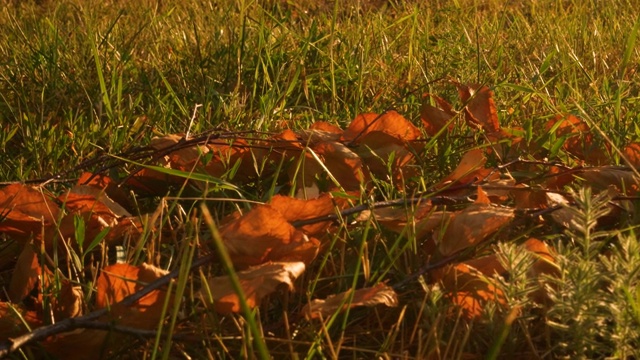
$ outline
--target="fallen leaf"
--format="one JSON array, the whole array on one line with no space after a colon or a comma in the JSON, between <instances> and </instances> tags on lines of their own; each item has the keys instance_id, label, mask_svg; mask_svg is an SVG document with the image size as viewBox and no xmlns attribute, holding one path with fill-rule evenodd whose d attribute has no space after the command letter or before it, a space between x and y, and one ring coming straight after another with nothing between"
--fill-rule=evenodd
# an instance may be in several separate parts
<instances>
[{"instance_id":1,"label":"fallen leaf","mask_svg":"<svg viewBox=\"0 0 640 360\"><path fill-rule=\"evenodd\" d=\"M634 172L629 169L611 166L588 168L583 170L578 173L578 176L585 179L588 185L594 189L602 191L607 190L613 187L617 193L629 196L636 195L640 189L640 179Z\"/></svg>"},{"instance_id":2,"label":"fallen leaf","mask_svg":"<svg viewBox=\"0 0 640 360\"><path fill-rule=\"evenodd\" d=\"M361 142L363 137L369 133L376 131L380 131L398 139L409 141L418 139L421 134L418 128L401 115L395 111L391 110L382 114L368 113L358 115L344 132L342 136L342 141L357 144Z\"/></svg>"},{"instance_id":3,"label":"fallen leaf","mask_svg":"<svg viewBox=\"0 0 640 360\"><path fill-rule=\"evenodd\" d=\"M137 266L126 264L116 264L103 268L96 282L96 309L110 307L109 319L121 325L145 329L152 329L158 326L167 294L165 290L154 290L142 298L132 306L126 306L117 303L126 297L139 291L147 284L167 274L167 272L149 264L144 264Z\"/></svg>"},{"instance_id":4,"label":"fallen leaf","mask_svg":"<svg viewBox=\"0 0 640 360\"><path fill-rule=\"evenodd\" d=\"M270 201L269 205L278 212L283 215L287 222L291 223L297 221L305 220L330 215L336 214L336 211L346 207L348 203L342 199L338 198L333 198L329 193L325 193L314 199L305 200L279 195L274 196ZM328 227L332 225L333 221L325 221L307 225L298 228L309 236L316 236L322 234Z\"/></svg>"},{"instance_id":5,"label":"fallen leaf","mask_svg":"<svg viewBox=\"0 0 640 360\"><path fill-rule=\"evenodd\" d=\"M101 190L111 199L123 207L129 209L133 207L131 203L130 196L112 179L108 176L101 174L93 174L85 171L79 178L76 185L85 186L90 186Z\"/></svg>"},{"instance_id":6,"label":"fallen leaf","mask_svg":"<svg viewBox=\"0 0 640 360\"><path fill-rule=\"evenodd\" d=\"M456 83L461 100L466 104L465 109L465 117L468 125L475 128L479 127L483 129L488 133L494 133L499 131L500 127L495 104L493 97L493 92L487 86L471 85L465 85Z\"/></svg>"},{"instance_id":7,"label":"fallen leaf","mask_svg":"<svg viewBox=\"0 0 640 360\"><path fill-rule=\"evenodd\" d=\"M372 287L355 290L352 289L348 291L330 296L323 300L319 299L313 300L302 309L302 313L308 318L312 319L317 318L325 318L332 315L337 312L343 312L349 309L362 306L371 307L378 305L384 305L388 307L396 307L398 304L398 298L396 292L390 287L383 283L380 283Z\"/></svg>"},{"instance_id":8,"label":"fallen leaf","mask_svg":"<svg viewBox=\"0 0 640 360\"><path fill-rule=\"evenodd\" d=\"M84 295L81 286L75 285L67 279L62 280L58 291L50 293L49 297L55 320L60 320L68 318L77 317L83 315Z\"/></svg>"},{"instance_id":9,"label":"fallen leaf","mask_svg":"<svg viewBox=\"0 0 640 360\"><path fill-rule=\"evenodd\" d=\"M24 334L31 329L39 327L43 325L43 323L36 311L29 311L25 309L22 306L5 302L0 302L0 339L10 339Z\"/></svg>"},{"instance_id":10,"label":"fallen leaf","mask_svg":"<svg viewBox=\"0 0 640 360\"><path fill-rule=\"evenodd\" d=\"M445 269L440 280L448 298L460 308L462 318L468 320L472 320L481 316L486 305L490 302L494 302L506 308L507 303L503 292L498 288L496 283L491 274L483 274L483 273L467 263L461 263L459 264L450 266ZM504 270L495 256L480 260L485 267L484 270L488 272L492 271L496 272Z\"/></svg>"},{"instance_id":11,"label":"fallen leaf","mask_svg":"<svg viewBox=\"0 0 640 360\"><path fill-rule=\"evenodd\" d=\"M640 169L640 143L635 142L628 145L624 148L623 153L624 154L629 166L636 168L636 170Z\"/></svg>"},{"instance_id":12,"label":"fallen leaf","mask_svg":"<svg viewBox=\"0 0 640 360\"><path fill-rule=\"evenodd\" d=\"M449 185L452 183L465 183L480 179L489 174L484 167L487 159L484 153L483 149L472 149L465 153L456 169L446 177L440 181L438 186L441 187Z\"/></svg>"},{"instance_id":13,"label":"fallen leaf","mask_svg":"<svg viewBox=\"0 0 640 360\"><path fill-rule=\"evenodd\" d=\"M514 218L514 210L510 208L488 205L480 203L478 204L473 204L462 210L453 214L444 232L434 232L434 238L442 255L447 256L480 243L508 223Z\"/></svg>"},{"instance_id":14,"label":"fallen leaf","mask_svg":"<svg viewBox=\"0 0 640 360\"><path fill-rule=\"evenodd\" d=\"M20 303L35 287L38 282L41 271L37 253L33 250L33 246L28 243L24 245L23 249L18 258L11 277L11 281L7 292L9 300L10 300L14 303Z\"/></svg>"},{"instance_id":15,"label":"fallen leaf","mask_svg":"<svg viewBox=\"0 0 640 360\"><path fill-rule=\"evenodd\" d=\"M289 170L290 179L295 182L298 189L312 187L316 183L321 191L329 191L329 190L342 187L345 191L358 191L365 178L363 171L361 158L346 146L338 142L322 142L315 145L305 152L302 165L299 169L297 166L291 166Z\"/></svg>"},{"instance_id":16,"label":"fallen leaf","mask_svg":"<svg viewBox=\"0 0 640 360\"><path fill-rule=\"evenodd\" d=\"M426 93L423 96L421 108L420 110L421 120L426 132L430 136L435 136L443 128L448 125L447 131L451 131L454 127L454 123L450 123L451 119L455 114L451 105L443 99L435 95ZM429 98L433 98L440 107L436 107L430 104Z\"/></svg>"},{"instance_id":17,"label":"fallen leaf","mask_svg":"<svg viewBox=\"0 0 640 360\"><path fill-rule=\"evenodd\" d=\"M293 289L293 282L297 278L305 271L305 265L303 262L268 262L245 270L237 273L248 306L252 308L258 306L263 298L276 291L280 285L285 284L289 289ZM206 303L211 306L219 313L241 312L240 298L235 291L229 276L211 278L207 280L209 290L201 289L199 293ZM210 290L211 296L208 295Z\"/></svg>"},{"instance_id":18,"label":"fallen leaf","mask_svg":"<svg viewBox=\"0 0 640 360\"><path fill-rule=\"evenodd\" d=\"M240 267L252 266L271 261L299 261L309 264L318 253L320 242L314 238L309 238L301 231L294 228L282 214L269 205L257 205L247 213L224 224L219 228L224 243L235 266Z\"/></svg>"},{"instance_id":19,"label":"fallen leaf","mask_svg":"<svg viewBox=\"0 0 640 360\"><path fill-rule=\"evenodd\" d=\"M565 137L562 148L579 159L583 160L594 165L603 165L609 163L608 144L602 144L596 141L588 124L572 114L568 114L559 115L548 121L545 127L548 132L555 128L555 133L557 138Z\"/></svg>"},{"instance_id":20,"label":"fallen leaf","mask_svg":"<svg viewBox=\"0 0 640 360\"><path fill-rule=\"evenodd\" d=\"M356 153L360 156L364 165L368 168L371 173L375 175L380 179L386 179L390 176L398 182L404 178L408 179L411 175L407 171L414 158L414 153L421 149L412 149L412 146L406 141L380 131L372 131L361 137Z\"/></svg>"},{"instance_id":21,"label":"fallen leaf","mask_svg":"<svg viewBox=\"0 0 640 360\"><path fill-rule=\"evenodd\" d=\"M0 231L5 233L13 238L22 242L26 242L32 238L36 240L36 246L42 239L43 230L48 230L53 228L60 217L60 209L56 203L40 189L20 184L12 184L0 189Z\"/></svg>"}]
</instances>

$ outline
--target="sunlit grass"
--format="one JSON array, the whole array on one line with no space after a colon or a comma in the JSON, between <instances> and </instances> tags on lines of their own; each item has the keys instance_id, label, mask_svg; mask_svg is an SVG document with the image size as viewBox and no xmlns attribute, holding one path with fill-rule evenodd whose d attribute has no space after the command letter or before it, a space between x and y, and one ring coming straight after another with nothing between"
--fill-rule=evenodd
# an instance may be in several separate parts
<instances>
[{"instance_id":1,"label":"sunlit grass","mask_svg":"<svg viewBox=\"0 0 640 360\"><path fill-rule=\"evenodd\" d=\"M558 113L572 113L599 127L606 141L620 147L640 137L639 57L637 37L640 12L633 2L563 1L438 1L312 2L300 4L290 1L108 1L53 0L41 2L5 2L0 17L0 181L25 181L61 173L72 179L78 172L64 173L85 160L104 153L115 155L132 147L148 144L151 136L187 132L194 134L212 129L278 131L284 127L301 129L321 120L344 127L359 113L394 109L418 125L422 93L432 93L451 101L458 110L462 107L454 88L442 78L491 86L502 126L521 127L527 141L551 148L544 124ZM548 239L558 250L563 276L548 285L554 305L549 309L527 302L527 295L541 285L528 283L521 268L511 271L524 288L506 284L511 303L520 306L523 315L507 327L505 312L488 306L484 318L472 327L450 311L440 289L416 280L402 295L402 307L390 311L357 310L331 318L322 325L297 318L293 313L309 298L322 297L365 284L363 270L370 271L374 280L400 281L425 261L413 234L388 234L368 222L365 227L338 231L305 279L307 287L253 314L248 326L240 316L223 318L193 308L184 316L204 321L204 332L217 335L191 348L173 344L192 356L251 356L254 344L243 343L241 336L263 332L267 349L257 342L258 351L292 357L337 356L348 357L465 358L470 354L500 354L506 357L534 354L539 357L629 358L639 348L640 300L637 269L640 263L634 225L607 234L611 249L581 252L595 243L585 234L558 234L559 239ZM473 133L458 130L428 140L421 162L421 179L417 191L423 191L454 169L464 151L477 143ZM136 260L144 260L147 246L167 257L171 250L189 262L192 256L184 244L165 250L153 234L134 251ZM180 213L174 205L160 220L187 223L200 216L194 207ZM276 177L247 189L258 201L276 193ZM375 197L388 198L405 195L381 179ZM512 247L496 247L508 259L518 259ZM180 314L174 312L170 332L178 331ZM176 286L188 294L186 274ZM283 326L261 328L276 318ZM618 154L612 154L612 163L623 163ZM110 176L123 177L127 174L115 170Z\"/></svg>"}]
</instances>

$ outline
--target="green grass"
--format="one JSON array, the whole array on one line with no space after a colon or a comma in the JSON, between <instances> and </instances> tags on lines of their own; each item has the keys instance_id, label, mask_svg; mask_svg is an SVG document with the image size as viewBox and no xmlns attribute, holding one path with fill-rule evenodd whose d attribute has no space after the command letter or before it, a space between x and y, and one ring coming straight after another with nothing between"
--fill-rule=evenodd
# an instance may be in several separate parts
<instances>
[{"instance_id":1,"label":"green grass","mask_svg":"<svg viewBox=\"0 0 640 360\"><path fill-rule=\"evenodd\" d=\"M617 148L640 139L640 59L638 38L640 11L633 1L412 1L336 2L271 0L259 1L110 1L3 1L0 25L0 182L23 181L59 174L72 179L80 174L72 169L83 161L104 154L116 155L137 146L144 146L156 135L191 132L195 134L214 129L278 132L285 126L302 130L315 121L326 121L344 127L358 114L394 109L419 126L422 94L426 92L442 96L461 108L455 89L440 78L487 85L493 88L502 126L521 126L531 142L550 141L543 125L557 114L570 112L597 126ZM550 307L535 305L526 297L539 286L525 277L527 260L519 258L512 246L497 247L513 267L514 279L504 284L510 303L521 306L521 316L507 325L503 309L487 307L484 319L470 325L450 314L441 290L415 281L402 293L399 309L356 309L333 318L327 327L295 317L293 310L301 308L309 298L324 297L363 283L364 256L374 277L398 282L425 262L413 235L400 236L366 226L342 228L330 239L331 246L307 272L297 293L279 296L249 316L218 316L192 306L193 289L185 288L186 274L179 286L187 301L183 321L173 312L169 332L197 324L207 336L192 343L158 337L157 343L168 345L154 353L153 341L133 344L140 354L163 356L180 353L196 358L237 358L270 352L274 357L415 358L465 358L471 354L493 354L499 358L514 358L523 354L545 358L639 358L640 320L640 245L635 235L638 215L595 238L591 232L546 233L539 229L525 228L510 241L529 233L542 234L557 248L562 276L549 280ZM144 241L135 248L135 258L142 262L147 247L152 247L160 266L176 267L177 259L191 259L188 246L177 241L202 225L197 205L170 199L161 220L173 224L172 244L162 244L150 224ZM421 165L423 178L416 188L423 191L451 172L475 135L459 129L428 143ZM248 185L241 194L249 200L264 201L277 190L276 179ZM375 198L396 199L406 194L380 181ZM582 192L579 213L588 215L604 206ZM233 210L233 204L221 203L214 218ZM250 341L259 330L264 334L265 344ZM141 204L154 210L157 198ZM124 168L111 171L117 177L124 177ZM624 163L614 153L611 163ZM561 154L550 161L565 161Z\"/></svg>"}]
</instances>

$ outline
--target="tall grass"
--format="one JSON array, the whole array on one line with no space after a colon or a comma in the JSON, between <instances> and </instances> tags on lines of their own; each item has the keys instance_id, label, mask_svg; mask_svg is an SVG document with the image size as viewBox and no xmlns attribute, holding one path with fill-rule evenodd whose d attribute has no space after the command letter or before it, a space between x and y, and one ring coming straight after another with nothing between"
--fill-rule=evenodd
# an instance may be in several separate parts
<instances>
[{"instance_id":1,"label":"tall grass","mask_svg":"<svg viewBox=\"0 0 640 360\"><path fill-rule=\"evenodd\" d=\"M543 124L558 113L572 112L596 124L613 145L621 146L640 137L639 56L637 42L640 12L633 1L441 1L308 1L151 1L50 0L2 2L0 23L0 181L22 181L61 173L98 154L117 154L134 146L147 144L152 136L173 133L197 133L212 129L278 131L285 127L300 129L320 120L344 126L358 113L394 109L418 124L423 92L445 97L460 107L455 90L440 78L492 86L502 126L520 126L528 141L542 143L549 140ZM469 324L451 310L441 288L416 280L402 295L402 307L394 310L354 310L317 324L292 315L310 298L322 297L367 283L363 270L370 271L372 278L399 282L424 261L420 246L410 230L401 236L380 231L371 223L355 229L340 228L304 283L310 285L296 294L277 296L270 306L243 317L223 317L192 307L183 316L198 320L206 337L191 347L169 338L180 324L180 313L170 313L172 327L154 341L167 347L147 356L170 357L170 350L196 357L252 357L253 351L278 357L425 358L461 359L478 353L497 357L638 358L640 320L639 251L635 218L625 219L618 228L600 234L590 231L594 212L605 211L607 201L583 190L576 195L579 206L575 215L583 226L545 239L557 249L561 277L534 283L525 273L532 259L516 251L519 234L490 250L499 253L513 277L501 283L510 304L521 309L516 320L497 305L488 305L482 320ZM431 138L421 164L421 191L427 188L456 167L463 148L473 140L468 132ZM155 247L165 266L174 252L187 264L193 255L185 244L161 245L151 223L143 246ZM182 222L193 238L198 211L178 206L161 215L161 220ZM528 301L530 295L543 287L550 296L548 307ZM177 285L188 306L193 303L186 273ZM275 179L255 191L257 201L276 191ZM381 181L378 196L391 198L404 195ZM142 260L146 251L139 247L134 258ZM141 349L153 349L153 344L138 342ZM261 322L283 325L262 328ZM535 235L539 228L521 230Z\"/></svg>"}]
</instances>

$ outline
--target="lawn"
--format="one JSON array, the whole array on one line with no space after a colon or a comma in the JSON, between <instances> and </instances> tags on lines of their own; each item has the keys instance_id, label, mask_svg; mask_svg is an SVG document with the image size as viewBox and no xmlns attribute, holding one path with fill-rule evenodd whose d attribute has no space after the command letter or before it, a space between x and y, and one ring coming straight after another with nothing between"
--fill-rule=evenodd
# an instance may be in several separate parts
<instances>
[{"instance_id":1,"label":"lawn","mask_svg":"<svg viewBox=\"0 0 640 360\"><path fill-rule=\"evenodd\" d=\"M640 184L640 11L632 1L322 1L150 1L45 0L41 1L4 1L0 13L0 304L0 353L16 358L311 358L458 359L564 358L625 359L640 358L640 243L636 237Z\"/></svg>"}]
</instances>

